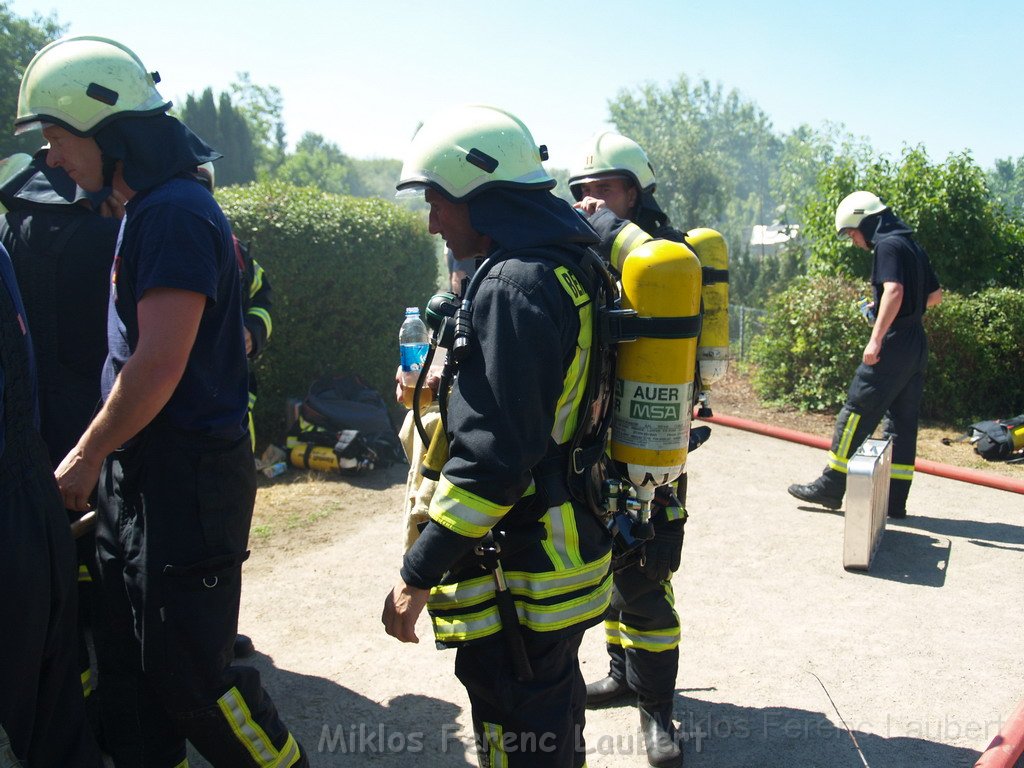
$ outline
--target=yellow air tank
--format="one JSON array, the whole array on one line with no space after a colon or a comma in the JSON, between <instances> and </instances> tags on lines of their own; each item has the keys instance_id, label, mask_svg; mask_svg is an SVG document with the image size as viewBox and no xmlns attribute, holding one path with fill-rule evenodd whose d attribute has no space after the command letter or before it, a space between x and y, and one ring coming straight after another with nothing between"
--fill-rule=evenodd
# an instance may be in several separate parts
<instances>
[{"instance_id":1,"label":"yellow air tank","mask_svg":"<svg viewBox=\"0 0 1024 768\"><path fill-rule=\"evenodd\" d=\"M693 247L703 268L712 270L712 280L703 280L703 324L697 352L702 390L699 394L702 406L706 404L708 391L726 375L728 368L729 346L729 319L728 310L729 302L727 277L728 263L728 248L722 235L716 231L708 228L696 228L686 234L687 242Z\"/></svg>"},{"instance_id":2,"label":"yellow air tank","mask_svg":"<svg viewBox=\"0 0 1024 768\"><path fill-rule=\"evenodd\" d=\"M682 473L687 454L692 410L697 341L695 333L693 338L654 338L641 335L635 340L618 344L614 407L610 447L612 459L619 463L622 472L636 488L642 506L647 507L656 487L672 482ZM624 261L622 271L622 307L635 311L640 318L694 317L700 314L701 264L692 250L683 244L665 240L653 240L633 250Z\"/></svg>"}]
</instances>

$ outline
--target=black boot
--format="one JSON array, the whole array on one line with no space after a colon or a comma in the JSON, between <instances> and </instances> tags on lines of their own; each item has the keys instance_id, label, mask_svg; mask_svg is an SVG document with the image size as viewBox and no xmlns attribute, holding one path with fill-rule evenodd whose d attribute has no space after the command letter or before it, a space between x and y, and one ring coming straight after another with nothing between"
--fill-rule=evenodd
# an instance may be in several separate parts
<instances>
[{"instance_id":1,"label":"black boot","mask_svg":"<svg viewBox=\"0 0 1024 768\"><path fill-rule=\"evenodd\" d=\"M791 495L803 501L825 507L829 509L836 510L841 508L844 494L842 489L832 488L823 477L820 477L810 484L794 484L789 486L788 491Z\"/></svg>"},{"instance_id":2,"label":"black boot","mask_svg":"<svg viewBox=\"0 0 1024 768\"><path fill-rule=\"evenodd\" d=\"M644 738L649 766L656 768L680 768L683 764L683 757L680 743L681 739L672 719L672 703L654 705L639 703L641 728Z\"/></svg>"},{"instance_id":3,"label":"black boot","mask_svg":"<svg viewBox=\"0 0 1024 768\"><path fill-rule=\"evenodd\" d=\"M255 653L254 644L250 637L242 634L237 634L233 644L234 656L236 659L245 658Z\"/></svg>"},{"instance_id":4,"label":"black boot","mask_svg":"<svg viewBox=\"0 0 1024 768\"><path fill-rule=\"evenodd\" d=\"M586 707L591 708L603 705L624 697L633 695L627 683L610 676L586 685Z\"/></svg>"}]
</instances>

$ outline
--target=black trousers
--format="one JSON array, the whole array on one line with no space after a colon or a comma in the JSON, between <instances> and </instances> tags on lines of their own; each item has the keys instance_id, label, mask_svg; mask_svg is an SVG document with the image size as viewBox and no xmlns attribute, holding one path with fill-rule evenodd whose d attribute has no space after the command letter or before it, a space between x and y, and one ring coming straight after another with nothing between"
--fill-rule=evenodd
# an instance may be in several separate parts
<instances>
[{"instance_id":1,"label":"black trousers","mask_svg":"<svg viewBox=\"0 0 1024 768\"><path fill-rule=\"evenodd\" d=\"M273 766L277 768L306 765L306 760L262 686L257 669L231 665L239 606L242 562L248 557L247 544L255 493L252 453L247 436L230 443L151 424L131 447L117 452L107 460L100 484L97 547L103 610L93 623L99 672L98 695L105 743L119 768L173 768L186 759L186 739L215 766Z\"/></svg>"},{"instance_id":2,"label":"black trousers","mask_svg":"<svg viewBox=\"0 0 1024 768\"><path fill-rule=\"evenodd\" d=\"M883 341L879 362L873 366L859 364L849 388L846 402L837 419L827 467L823 474L829 490L841 496L845 491L848 460L883 421L883 436L892 437L893 445L889 510L904 511L912 480L915 461L919 414L928 356L927 339L920 320L897 319Z\"/></svg>"},{"instance_id":3,"label":"black trousers","mask_svg":"<svg viewBox=\"0 0 1024 768\"><path fill-rule=\"evenodd\" d=\"M528 634L525 640L535 679L527 684L517 681L502 638L461 647L457 650L455 673L469 694L480 768L579 768L586 763L583 729L585 721L585 685L578 665L578 651L583 632L560 640L547 640Z\"/></svg>"},{"instance_id":4,"label":"black trousers","mask_svg":"<svg viewBox=\"0 0 1024 768\"><path fill-rule=\"evenodd\" d=\"M607 647L610 657L610 675L617 680L624 681L637 693L639 704L654 706L672 704L675 689L679 657L680 622L674 608L674 594L670 580L659 582L651 580L634 565L614 575L611 601L604 620Z\"/></svg>"}]
</instances>

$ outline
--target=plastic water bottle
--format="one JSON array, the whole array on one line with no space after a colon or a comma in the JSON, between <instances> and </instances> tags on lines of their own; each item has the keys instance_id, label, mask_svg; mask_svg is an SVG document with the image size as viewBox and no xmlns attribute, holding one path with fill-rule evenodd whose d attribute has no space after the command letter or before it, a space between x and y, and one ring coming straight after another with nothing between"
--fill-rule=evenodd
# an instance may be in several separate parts
<instances>
[{"instance_id":1,"label":"plastic water bottle","mask_svg":"<svg viewBox=\"0 0 1024 768\"><path fill-rule=\"evenodd\" d=\"M419 307L408 307L405 311L405 318L400 328L399 335L403 404L407 407L412 408L414 390L429 349L429 333L420 315ZM425 404L428 400L421 396ZM424 396L428 391L424 390Z\"/></svg>"}]
</instances>

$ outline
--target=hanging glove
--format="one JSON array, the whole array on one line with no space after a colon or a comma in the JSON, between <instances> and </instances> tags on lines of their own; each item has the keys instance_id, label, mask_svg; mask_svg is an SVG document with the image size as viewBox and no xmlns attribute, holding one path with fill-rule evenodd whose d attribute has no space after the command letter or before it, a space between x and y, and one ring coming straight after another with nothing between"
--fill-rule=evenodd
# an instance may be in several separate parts
<instances>
[{"instance_id":1,"label":"hanging glove","mask_svg":"<svg viewBox=\"0 0 1024 768\"><path fill-rule=\"evenodd\" d=\"M654 581L663 581L669 579L674 571L679 568L684 534L685 519L662 523L656 526L654 538L645 544L645 552L639 567L642 573L648 578Z\"/></svg>"},{"instance_id":2,"label":"hanging glove","mask_svg":"<svg viewBox=\"0 0 1024 768\"><path fill-rule=\"evenodd\" d=\"M689 437L688 452L692 452L709 439L711 432L711 428L707 426L700 426L691 428Z\"/></svg>"}]
</instances>

